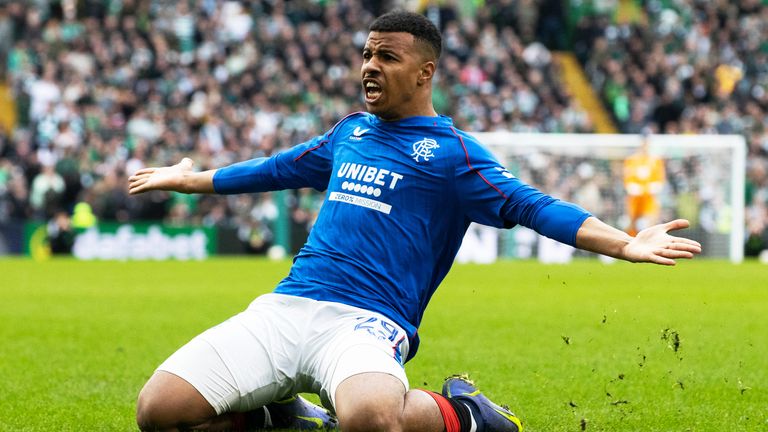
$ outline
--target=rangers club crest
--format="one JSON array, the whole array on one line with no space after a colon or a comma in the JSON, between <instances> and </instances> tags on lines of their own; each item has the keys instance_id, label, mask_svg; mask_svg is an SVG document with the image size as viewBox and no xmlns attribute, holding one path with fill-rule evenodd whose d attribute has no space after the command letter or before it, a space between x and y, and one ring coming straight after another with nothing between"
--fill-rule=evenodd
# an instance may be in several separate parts
<instances>
[{"instance_id":1,"label":"rangers club crest","mask_svg":"<svg viewBox=\"0 0 768 432\"><path fill-rule=\"evenodd\" d=\"M430 158L435 156L433 150L439 147L438 143L433 139L429 138L425 138L412 144L413 152L411 155L416 162L420 162L420 157L424 161L429 161Z\"/></svg>"}]
</instances>

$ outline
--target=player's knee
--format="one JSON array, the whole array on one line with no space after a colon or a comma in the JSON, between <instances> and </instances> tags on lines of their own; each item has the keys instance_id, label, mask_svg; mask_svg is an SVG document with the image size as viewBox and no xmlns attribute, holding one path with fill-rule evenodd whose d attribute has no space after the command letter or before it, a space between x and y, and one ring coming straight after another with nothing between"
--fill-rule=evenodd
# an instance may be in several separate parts
<instances>
[{"instance_id":1,"label":"player's knee","mask_svg":"<svg viewBox=\"0 0 768 432\"><path fill-rule=\"evenodd\" d=\"M149 431L175 429L181 426L195 426L203 424L216 416L215 410L193 386L186 381L170 373L160 372L154 374L140 392L137 403L136 418L137 424L142 431Z\"/></svg>"},{"instance_id":2,"label":"player's knee","mask_svg":"<svg viewBox=\"0 0 768 432\"><path fill-rule=\"evenodd\" d=\"M150 391L143 389L139 395L137 402L136 415L136 420L138 428L142 431L161 431L175 428L179 422L174 417L172 411L168 405L168 401L159 395Z\"/></svg>"},{"instance_id":3,"label":"player's knee","mask_svg":"<svg viewBox=\"0 0 768 432\"><path fill-rule=\"evenodd\" d=\"M340 429L346 432L369 432L373 431L382 432L399 432L403 430L402 424L402 419L398 412L384 409L373 404L368 405L344 416L339 418L339 423Z\"/></svg>"},{"instance_id":4,"label":"player's knee","mask_svg":"<svg viewBox=\"0 0 768 432\"><path fill-rule=\"evenodd\" d=\"M149 392L142 390L137 400L136 417L137 425L141 431L154 431L161 430L167 426L167 417L164 412L162 401Z\"/></svg>"}]
</instances>

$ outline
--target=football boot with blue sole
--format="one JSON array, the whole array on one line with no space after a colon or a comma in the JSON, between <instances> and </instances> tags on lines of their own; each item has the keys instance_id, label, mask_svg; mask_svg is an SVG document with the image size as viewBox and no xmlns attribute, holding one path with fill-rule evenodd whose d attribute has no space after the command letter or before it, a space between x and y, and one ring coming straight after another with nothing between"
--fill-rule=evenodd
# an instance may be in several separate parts
<instances>
[{"instance_id":1,"label":"football boot with blue sole","mask_svg":"<svg viewBox=\"0 0 768 432\"><path fill-rule=\"evenodd\" d=\"M323 408L312 403L304 399L298 395L268 404L266 407L269 413L272 428L298 430L338 430L338 423L336 418Z\"/></svg>"},{"instance_id":2,"label":"football boot with blue sole","mask_svg":"<svg viewBox=\"0 0 768 432\"><path fill-rule=\"evenodd\" d=\"M501 406L494 403L480 392L474 384L468 377L462 375L458 375L447 378L443 386L442 393L443 397L450 398L465 403L470 409L474 418L477 423L477 432L522 432L523 429L522 424L518 417L505 406Z\"/></svg>"}]
</instances>

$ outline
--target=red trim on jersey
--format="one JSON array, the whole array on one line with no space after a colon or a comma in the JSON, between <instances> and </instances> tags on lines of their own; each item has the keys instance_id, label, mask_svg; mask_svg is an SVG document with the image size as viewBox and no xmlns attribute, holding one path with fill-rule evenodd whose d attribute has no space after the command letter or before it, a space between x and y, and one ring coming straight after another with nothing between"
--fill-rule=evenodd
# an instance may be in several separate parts
<instances>
[{"instance_id":1,"label":"red trim on jersey","mask_svg":"<svg viewBox=\"0 0 768 432\"><path fill-rule=\"evenodd\" d=\"M324 145L330 141L328 140L323 140L317 145L304 151L298 156L294 159L294 162L296 162L302 158L307 154L315 150L316 150Z\"/></svg>"},{"instance_id":2,"label":"red trim on jersey","mask_svg":"<svg viewBox=\"0 0 768 432\"><path fill-rule=\"evenodd\" d=\"M460 432L460 425L458 417L455 410L444 396L428 390L421 390L433 398L437 404L444 422L446 432Z\"/></svg>"},{"instance_id":3,"label":"red trim on jersey","mask_svg":"<svg viewBox=\"0 0 768 432\"><path fill-rule=\"evenodd\" d=\"M461 137L452 126L450 128L454 134L459 140L464 150L466 158L466 162L470 170L476 173L481 179L498 193L504 198L507 199L508 197L506 194L493 184L484 176L476 169L472 166L468 152L468 151L462 137Z\"/></svg>"},{"instance_id":4,"label":"red trim on jersey","mask_svg":"<svg viewBox=\"0 0 768 432\"><path fill-rule=\"evenodd\" d=\"M398 362L403 363L402 358L401 346L407 335L403 335L393 346L393 356Z\"/></svg>"},{"instance_id":5,"label":"red trim on jersey","mask_svg":"<svg viewBox=\"0 0 768 432\"><path fill-rule=\"evenodd\" d=\"M294 162L296 162L307 154L321 147L330 141L329 139L325 139L316 146L306 150L294 159ZM343 122L343 121L352 116L363 113L364 112L355 112L347 115L337 122L327 133L328 136L332 134L337 126Z\"/></svg>"}]
</instances>

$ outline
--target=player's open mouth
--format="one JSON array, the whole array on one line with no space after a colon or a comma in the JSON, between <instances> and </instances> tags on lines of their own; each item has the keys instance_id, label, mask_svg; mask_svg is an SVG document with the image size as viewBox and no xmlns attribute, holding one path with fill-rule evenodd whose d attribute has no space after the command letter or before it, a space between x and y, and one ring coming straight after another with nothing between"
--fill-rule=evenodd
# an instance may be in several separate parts
<instances>
[{"instance_id":1,"label":"player's open mouth","mask_svg":"<svg viewBox=\"0 0 768 432\"><path fill-rule=\"evenodd\" d=\"M380 85L373 81L366 80L363 82L365 94L365 98L366 102L370 103L374 102L379 99L382 93L382 89Z\"/></svg>"}]
</instances>

